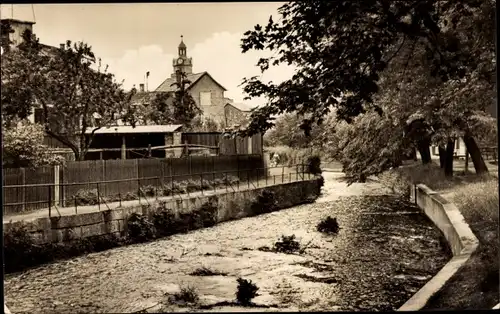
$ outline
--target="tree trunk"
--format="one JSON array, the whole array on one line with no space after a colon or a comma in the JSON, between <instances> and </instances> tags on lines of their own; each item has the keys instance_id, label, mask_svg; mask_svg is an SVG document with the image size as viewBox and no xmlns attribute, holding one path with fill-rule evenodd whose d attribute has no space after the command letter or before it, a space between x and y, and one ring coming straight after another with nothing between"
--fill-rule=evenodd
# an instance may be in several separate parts
<instances>
[{"instance_id":1,"label":"tree trunk","mask_svg":"<svg viewBox=\"0 0 500 314\"><path fill-rule=\"evenodd\" d=\"M466 153L465 156L465 166L464 173L467 174L468 172L469 158L469 154L466 148L465 153Z\"/></svg>"},{"instance_id":2,"label":"tree trunk","mask_svg":"<svg viewBox=\"0 0 500 314\"><path fill-rule=\"evenodd\" d=\"M448 139L448 142L446 147L444 163L444 168L445 176L448 177L452 177L453 175L453 167L454 155L455 141L452 139Z\"/></svg>"},{"instance_id":3,"label":"tree trunk","mask_svg":"<svg viewBox=\"0 0 500 314\"><path fill-rule=\"evenodd\" d=\"M446 154L446 150L444 146L439 145L438 150L439 148L439 153L440 167L443 168L445 167Z\"/></svg>"},{"instance_id":4,"label":"tree trunk","mask_svg":"<svg viewBox=\"0 0 500 314\"><path fill-rule=\"evenodd\" d=\"M488 169L485 163L478 146L475 140L471 135L467 134L463 136L463 139L467 150L470 155L472 161L476 172L476 174L481 174L488 173Z\"/></svg>"},{"instance_id":5,"label":"tree trunk","mask_svg":"<svg viewBox=\"0 0 500 314\"><path fill-rule=\"evenodd\" d=\"M431 163L430 145L430 141L428 140L419 140L417 143L417 145L422 161L423 164L427 164Z\"/></svg>"}]
</instances>

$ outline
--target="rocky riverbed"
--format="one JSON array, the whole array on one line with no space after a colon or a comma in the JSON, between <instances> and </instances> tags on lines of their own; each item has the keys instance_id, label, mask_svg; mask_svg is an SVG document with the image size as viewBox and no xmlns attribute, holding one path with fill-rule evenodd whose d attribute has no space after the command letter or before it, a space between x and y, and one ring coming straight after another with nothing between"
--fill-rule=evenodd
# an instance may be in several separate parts
<instances>
[{"instance_id":1,"label":"rocky riverbed","mask_svg":"<svg viewBox=\"0 0 500 314\"><path fill-rule=\"evenodd\" d=\"M4 286L7 305L13 313L84 313L183 311L330 311L395 310L437 273L450 257L439 232L416 208L391 196L383 196L389 192L375 182L346 186L340 174L326 173L322 197L313 203L259 216L223 223L216 226L147 243L113 249L43 266L6 276ZM253 281L259 288L259 295L253 301L258 308L246 308L233 304L239 276ZM293 235L306 249L301 253L287 254L265 251L262 247L272 247L282 235ZM170 303L171 296L186 287L192 287L199 298L196 305ZM336 217L341 228L337 235L326 235L316 231L316 224L327 216ZM213 270L218 275L200 276L192 273L201 268Z\"/></svg>"}]
</instances>

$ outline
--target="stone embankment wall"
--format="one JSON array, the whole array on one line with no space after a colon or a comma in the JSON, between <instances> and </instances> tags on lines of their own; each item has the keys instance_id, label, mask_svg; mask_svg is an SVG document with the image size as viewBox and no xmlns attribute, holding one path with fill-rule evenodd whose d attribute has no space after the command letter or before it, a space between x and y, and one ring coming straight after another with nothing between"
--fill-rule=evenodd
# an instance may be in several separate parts
<instances>
[{"instance_id":1,"label":"stone embankment wall","mask_svg":"<svg viewBox=\"0 0 500 314\"><path fill-rule=\"evenodd\" d=\"M217 217L217 222L221 222L245 217L251 215L251 205L264 190L272 192L277 200L277 210L290 207L313 200L318 197L320 188L318 179L313 180L301 181L246 190L225 192L214 195L198 196L192 196L184 195L180 198L173 199L165 202L166 207L174 210L176 214L187 213L199 209L205 202L211 202L218 208ZM76 239L109 234L123 235L126 230L128 216L134 213L151 215L155 208L155 204L148 206L137 206L80 214L70 215L48 218L40 218L30 221L13 222L13 228L23 223L38 244L47 243L69 242Z\"/></svg>"},{"instance_id":2,"label":"stone embankment wall","mask_svg":"<svg viewBox=\"0 0 500 314\"><path fill-rule=\"evenodd\" d=\"M453 256L451 260L423 287L398 309L400 311L416 311L420 310L425 306L432 296L436 294L456 272L458 272L478 246L478 240L471 230L457 207L439 194L422 184L411 186L411 198L443 233L451 249Z\"/></svg>"}]
</instances>

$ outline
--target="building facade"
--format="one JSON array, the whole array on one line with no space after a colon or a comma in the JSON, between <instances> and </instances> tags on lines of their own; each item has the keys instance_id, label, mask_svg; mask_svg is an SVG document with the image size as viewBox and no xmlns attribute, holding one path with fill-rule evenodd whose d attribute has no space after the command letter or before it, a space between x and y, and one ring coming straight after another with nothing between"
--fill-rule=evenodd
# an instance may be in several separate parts
<instances>
[{"instance_id":1,"label":"building facade","mask_svg":"<svg viewBox=\"0 0 500 314\"><path fill-rule=\"evenodd\" d=\"M218 122L228 127L237 125L241 125L248 116L249 110L240 110L244 106L234 105L232 101L225 97L226 88L216 81L214 77L207 72L193 73L193 59L187 55L187 47L181 38L181 42L178 47L178 56L172 60L173 73L158 86L154 91L157 92L174 92L178 87L174 84L178 82L177 72L181 72L185 74L185 78L190 82L186 87L187 92L191 95L198 106L202 111L204 116L209 117ZM229 104L232 109L226 109Z\"/></svg>"}]
</instances>

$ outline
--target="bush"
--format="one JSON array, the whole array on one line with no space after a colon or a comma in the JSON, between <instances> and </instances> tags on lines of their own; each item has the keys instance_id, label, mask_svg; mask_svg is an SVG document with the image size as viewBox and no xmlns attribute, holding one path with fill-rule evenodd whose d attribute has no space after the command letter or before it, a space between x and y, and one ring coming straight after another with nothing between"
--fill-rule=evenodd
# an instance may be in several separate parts
<instances>
[{"instance_id":1,"label":"bush","mask_svg":"<svg viewBox=\"0 0 500 314\"><path fill-rule=\"evenodd\" d=\"M9 224L4 232L4 266L7 273L21 271L29 267L36 266L57 260L65 259L92 252L97 252L116 247L122 244L122 240L115 235L107 235L97 236L74 240L69 243L54 243L36 244L33 238L25 226L15 227Z\"/></svg>"},{"instance_id":2,"label":"bush","mask_svg":"<svg viewBox=\"0 0 500 314\"><path fill-rule=\"evenodd\" d=\"M280 240L275 243L274 246L274 251L277 252L290 254L295 252L300 251L301 247L299 242L295 240L295 235L287 236L282 235Z\"/></svg>"},{"instance_id":3,"label":"bush","mask_svg":"<svg viewBox=\"0 0 500 314\"><path fill-rule=\"evenodd\" d=\"M202 223L202 227L210 227L214 226L217 222L217 219L218 209L216 201L210 201L203 203L201 207L197 211L199 214L200 219Z\"/></svg>"},{"instance_id":4,"label":"bush","mask_svg":"<svg viewBox=\"0 0 500 314\"><path fill-rule=\"evenodd\" d=\"M152 197L153 197L157 194L157 190L156 186L151 185L147 185L145 186L141 186L140 188L141 196Z\"/></svg>"},{"instance_id":5,"label":"bush","mask_svg":"<svg viewBox=\"0 0 500 314\"><path fill-rule=\"evenodd\" d=\"M314 156L309 156L306 163L307 165L307 171L312 174L317 175L321 174L322 173L321 166L321 160L319 156L317 155L312 155Z\"/></svg>"},{"instance_id":6,"label":"bush","mask_svg":"<svg viewBox=\"0 0 500 314\"><path fill-rule=\"evenodd\" d=\"M186 287L182 287L180 291L172 295L172 299L170 300L172 303L191 304L195 304L199 302L199 296L197 292L194 287L188 286Z\"/></svg>"},{"instance_id":7,"label":"bush","mask_svg":"<svg viewBox=\"0 0 500 314\"><path fill-rule=\"evenodd\" d=\"M130 240L134 242L143 242L155 238L156 231L154 224L147 219L144 215L136 213L132 213L128 218L127 223L127 234Z\"/></svg>"},{"instance_id":8,"label":"bush","mask_svg":"<svg viewBox=\"0 0 500 314\"><path fill-rule=\"evenodd\" d=\"M98 193L97 189L80 189L75 193L74 198L76 201L77 205L81 206L84 205L96 205L100 203L100 201L98 197Z\"/></svg>"},{"instance_id":9,"label":"bush","mask_svg":"<svg viewBox=\"0 0 500 314\"><path fill-rule=\"evenodd\" d=\"M339 225L336 218L333 218L329 216L319 222L317 226L317 230L320 232L333 234L337 234L339 230Z\"/></svg>"},{"instance_id":10,"label":"bush","mask_svg":"<svg viewBox=\"0 0 500 314\"><path fill-rule=\"evenodd\" d=\"M226 176L223 180L225 185L233 185L237 184L240 180L237 176L228 175L230 176Z\"/></svg>"},{"instance_id":11,"label":"bush","mask_svg":"<svg viewBox=\"0 0 500 314\"><path fill-rule=\"evenodd\" d=\"M258 196L256 200L252 202L251 207L251 212L253 215L257 215L272 212L278 209L278 203L276 199L275 195L272 191L264 190L258 195Z\"/></svg>"},{"instance_id":12,"label":"bush","mask_svg":"<svg viewBox=\"0 0 500 314\"><path fill-rule=\"evenodd\" d=\"M237 302L244 306L247 306L251 304L251 300L257 296L258 296L257 292L259 289L251 280L247 280L242 278L238 278L237 281L238 283L236 295Z\"/></svg>"},{"instance_id":13,"label":"bush","mask_svg":"<svg viewBox=\"0 0 500 314\"><path fill-rule=\"evenodd\" d=\"M3 233L4 260L6 273L13 270L15 271L16 267L29 267L37 262L37 255L39 255L38 247L34 245L34 240L25 226L15 227L9 223Z\"/></svg>"},{"instance_id":14,"label":"bush","mask_svg":"<svg viewBox=\"0 0 500 314\"><path fill-rule=\"evenodd\" d=\"M176 233L178 230L177 220L174 212L170 209L166 208L164 204L161 204L159 208L155 212L152 217L154 226L159 236L168 236Z\"/></svg>"}]
</instances>

